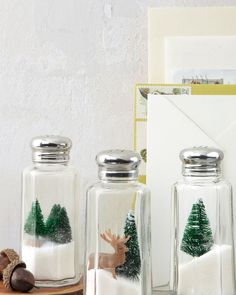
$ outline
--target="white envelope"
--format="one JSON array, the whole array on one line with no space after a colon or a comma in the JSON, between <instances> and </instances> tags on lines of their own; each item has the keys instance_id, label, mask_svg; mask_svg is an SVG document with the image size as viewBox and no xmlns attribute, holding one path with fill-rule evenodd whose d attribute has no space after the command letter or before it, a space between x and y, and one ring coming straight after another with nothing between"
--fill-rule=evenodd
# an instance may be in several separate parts
<instances>
[{"instance_id":1,"label":"white envelope","mask_svg":"<svg viewBox=\"0 0 236 295\"><path fill-rule=\"evenodd\" d=\"M159 285L168 284L169 278L170 248L170 213L171 185L181 177L181 162L179 159L179 152L185 148L195 146L211 146L219 148L224 152L225 156L223 163L223 172L226 179L230 181L233 186L233 189L236 193L236 95L216 95L212 96L204 95L193 96L189 95L167 96L169 95L149 95L148 100L147 147L147 183L151 190L152 210L152 249L153 279L154 287ZM236 212L236 194L234 195L234 212Z\"/></svg>"}]
</instances>

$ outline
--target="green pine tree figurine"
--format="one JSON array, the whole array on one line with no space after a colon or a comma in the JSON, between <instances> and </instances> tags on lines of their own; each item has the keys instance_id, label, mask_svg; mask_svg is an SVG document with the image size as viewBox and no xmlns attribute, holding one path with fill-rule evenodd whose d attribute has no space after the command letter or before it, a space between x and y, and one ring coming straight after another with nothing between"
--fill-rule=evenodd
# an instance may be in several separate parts
<instances>
[{"instance_id":1,"label":"green pine tree figurine","mask_svg":"<svg viewBox=\"0 0 236 295\"><path fill-rule=\"evenodd\" d=\"M36 198L36 201L32 203L31 211L30 211L24 226L25 233L29 234L30 235L34 235L37 237L41 236L45 236L46 232L45 228L44 219L39 201Z\"/></svg>"},{"instance_id":2,"label":"green pine tree figurine","mask_svg":"<svg viewBox=\"0 0 236 295\"><path fill-rule=\"evenodd\" d=\"M59 204L55 204L52 208L50 213L47 219L46 224L46 231L48 236L49 236L54 233L56 229L56 225L58 221L57 221L59 213L60 213L61 207Z\"/></svg>"},{"instance_id":3,"label":"green pine tree figurine","mask_svg":"<svg viewBox=\"0 0 236 295\"><path fill-rule=\"evenodd\" d=\"M127 217L125 226L124 231L125 237L131 236L130 237L130 238L126 243L127 249L128 247L128 252L126 252L126 259L124 264L123 265L116 268L116 273L119 275L135 280L139 279L139 276L141 267L141 263L139 247L137 232L133 210L130 210Z\"/></svg>"},{"instance_id":4,"label":"green pine tree figurine","mask_svg":"<svg viewBox=\"0 0 236 295\"><path fill-rule=\"evenodd\" d=\"M53 230L50 234L49 232L49 237L51 241L62 244L68 243L72 241L72 233L70 224L69 220L65 207L62 207L55 218L53 229Z\"/></svg>"},{"instance_id":5,"label":"green pine tree figurine","mask_svg":"<svg viewBox=\"0 0 236 295\"><path fill-rule=\"evenodd\" d=\"M203 199L199 199L197 203L193 204L191 212L188 218L187 224L185 228L180 249L186 253L194 257L198 257L208 252L212 247L214 243L213 236L210 226L210 223L206 213L205 206L202 200Z\"/></svg>"}]
</instances>

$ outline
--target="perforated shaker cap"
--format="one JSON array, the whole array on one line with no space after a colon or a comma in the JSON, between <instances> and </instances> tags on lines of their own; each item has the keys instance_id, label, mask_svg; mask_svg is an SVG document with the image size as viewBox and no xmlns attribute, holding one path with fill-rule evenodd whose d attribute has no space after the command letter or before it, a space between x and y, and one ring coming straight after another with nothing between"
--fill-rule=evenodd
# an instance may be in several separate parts
<instances>
[{"instance_id":1,"label":"perforated shaker cap","mask_svg":"<svg viewBox=\"0 0 236 295\"><path fill-rule=\"evenodd\" d=\"M194 147L185 149L180 152L180 158L182 162L182 174L185 176L217 176L217 175L221 174L221 161L223 160L224 156L223 152L217 148L201 146L199 147Z\"/></svg>"},{"instance_id":2,"label":"perforated shaker cap","mask_svg":"<svg viewBox=\"0 0 236 295\"><path fill-rule=\"evenodd\" d=\"M70 150L72 146L72 142L69 138L60 136L52 135L47 135L43 136L39 136L32 139L31 144L32 152L33 152L32 156L33 162L44 163L65 163L69 161L69 156Z\"/></svg>"},{"instance_id":3,"label":"perforated shaker cap","mask_svg":"<svg viewBox=\"0 0 236 295\"><path fill-rule=\"evenodd\" d=\"M98 165L99 169L98 174L100 179L104 180L108 179L115 180L121 180L125 178L130 180L138 178L138 168L141 162L141 158L139 154L133 151L127 150L107 150L99 153L96 157L96 161Z\"/></svg>"}]
</instances>

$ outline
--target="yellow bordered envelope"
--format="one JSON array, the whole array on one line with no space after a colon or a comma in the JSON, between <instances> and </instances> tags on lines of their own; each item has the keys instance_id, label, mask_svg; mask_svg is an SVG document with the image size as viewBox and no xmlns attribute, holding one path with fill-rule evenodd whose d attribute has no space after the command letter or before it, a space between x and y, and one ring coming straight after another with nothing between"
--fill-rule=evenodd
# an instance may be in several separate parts
<instances>
[{"instance_id":1,"label":"yellow bordered envelope","mask_svg":"<svg viewBox=\"0 0 236 295\"><path fill-rule=\"evenodd\" d=\"M221 93L224 88L229 90L228 94L216 95L209 95L199 94L201 88L211 90L205 86L200 86L197 91L199 95L148 95L148 102L147 141L147 184L151 190L152 198L152 244L153 280L154 286L167 285L169 280L170 250L170 230L171 208L171 185L181 177L181 162L179 159L179 152L184 148L195 146L213 146L219 148L224 151L225 157L223 164L223 171L225 178L231 182L233 187L233 191L236 191L236 116L236 95L231 95L235 90L235 86L216 86L210 89ZM236 206L233 208L236 213ZM212 91L205 91L209 93Z\"/></svg>"}]
</instances>

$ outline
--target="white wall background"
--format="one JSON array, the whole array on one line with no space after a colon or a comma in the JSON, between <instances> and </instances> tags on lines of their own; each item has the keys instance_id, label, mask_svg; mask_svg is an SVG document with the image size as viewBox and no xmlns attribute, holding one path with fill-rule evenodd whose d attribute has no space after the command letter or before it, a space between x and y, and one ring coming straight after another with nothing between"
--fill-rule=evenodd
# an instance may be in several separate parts
<instances>
[{"instance_id":1,"label":"white wall background","mask_svg":"<svg viewBox=\"0 0 236 295\"><path fill-rule=\"evenodd\" d=\"M72 162L79 168L84 180L84 187L96 177L96 168L94 157L98 151L109 148L132 148L133 140L133 95L135 82L147 82L147 6L236 5L236 1L172 0L58 0L0 0L0 161L0 248L11 247L19 249L20 237L21 170L31 163L30 139L35 135L48 134L60 134L68 136L73 140Z\"/></svg>"}]
</instances>

